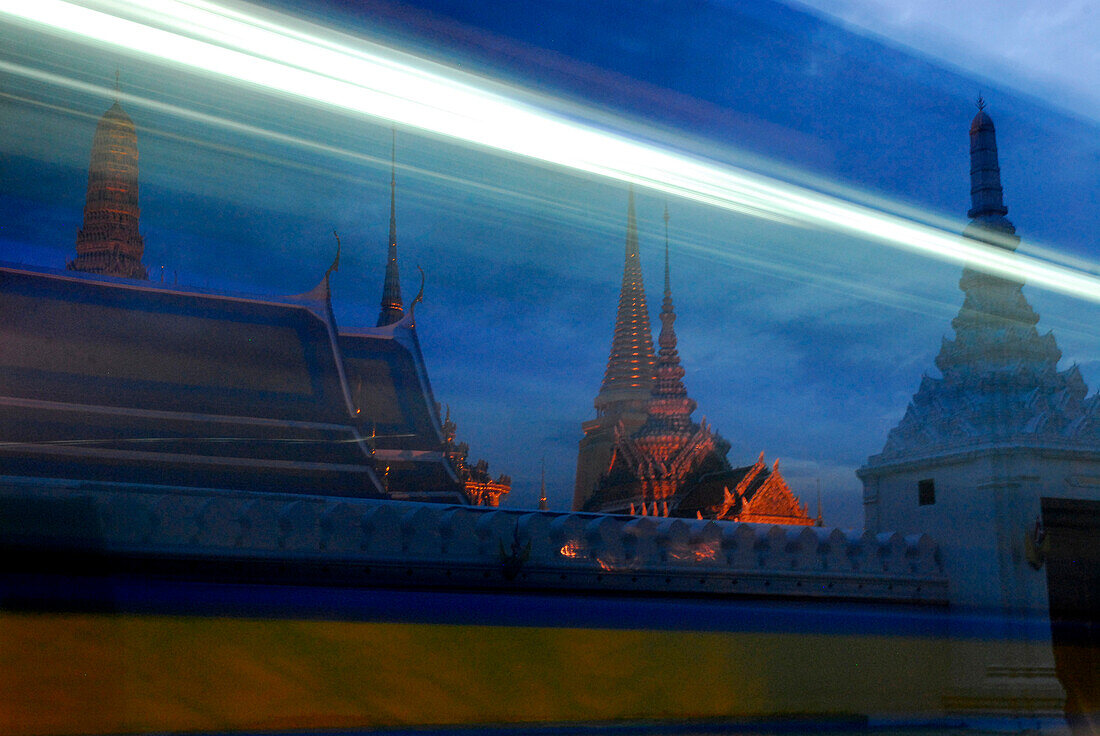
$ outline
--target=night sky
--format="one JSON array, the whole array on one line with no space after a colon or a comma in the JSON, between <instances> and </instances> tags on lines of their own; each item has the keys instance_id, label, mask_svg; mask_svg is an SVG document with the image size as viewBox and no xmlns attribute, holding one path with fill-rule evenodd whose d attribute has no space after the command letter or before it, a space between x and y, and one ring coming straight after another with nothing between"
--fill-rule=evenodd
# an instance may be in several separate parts
<instances>
[{"instance_id":1,"label":"night sky","mask_svg":"<svg viewBox=\"0 0 1100 736\"><path fill-rule=\"evenodd\" d=\"M284 1L283 8L344 32L390 43L481 75L582 106L598 120L625 119L662 143L961 229L969 202L968 128L979 90L997 127L1006 204L1028 251L1051 247L1066 257L1095 261L1100 210L1100 131L1090 97L1062 90L1062 105L1044 101L1042 71L998 81L994 65L967 72L974 58L950 59L952 34L936 49L919 33L901 39L921 52L853 29L870 21L854 1L828 21L801 8L766 2L565 2L303 3ZM676 324L687 389L708 421L731 442L730 462L749 465L763 450L812 509L820 479L827 523L855 527L863 523L856 468L880 449L933 359L961 302L959 268L857 240L719 211L637 191L642 263L655 325L660 300L664 205L669 206ZM510 506L534 506L543 457L551 507L568 507L582 420L590 419L610 346L623 254L626 190L618 185L397 130L399 253L406 299L416 294L415 264L428 274L418 327L436 397L448 405L472 454L514 478ZM245 292L276 294L305 292L318 281L335 253L334 227L346 246L333 286L336 317L342 326L372 326L377 315L388 231L390 131L386 122L359 118L3 25L0 60L108 89L119 66L125 107L139 128L144 259L152 277ZM75 255L92 133L110 95L0 72L0 259L59 267ZM1091 388L1100 387L1100 307L1030 288L1024 291L1064 351L1062 367L1077 362ZM888 33L915 25L870 18Z\"/></svg>"}]
</instances>

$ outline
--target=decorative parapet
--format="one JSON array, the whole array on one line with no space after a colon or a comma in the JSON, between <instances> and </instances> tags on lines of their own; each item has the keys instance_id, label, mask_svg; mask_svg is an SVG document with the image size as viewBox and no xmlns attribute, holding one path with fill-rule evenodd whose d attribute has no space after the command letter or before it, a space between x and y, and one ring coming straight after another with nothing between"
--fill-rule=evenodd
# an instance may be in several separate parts
<instances>
[{"instance_id":1,"label":"decorative parapet","mask_svg":"<svg viewBox=\"0 0 1100 736\"><path fill-rule=\"evenodd\" d=\"M526 589L587 589L604 591L858 599L946 604L947 587L936 543L927 536L861 533L837 529L595 514L501 509L360 499L186 489L155 489L33 481L0 483L0 510L7 509L3 546L72 547L72 526L22 525L12 515L22 513L38 519L55 518L58 507L80 508L83 543L108 556L145 561L190 559L216 569L218 562L267 565L288 576L299 568L309 581L346 583L352 573L357 584L403 584Z\"/></svg>"}]
</instances>

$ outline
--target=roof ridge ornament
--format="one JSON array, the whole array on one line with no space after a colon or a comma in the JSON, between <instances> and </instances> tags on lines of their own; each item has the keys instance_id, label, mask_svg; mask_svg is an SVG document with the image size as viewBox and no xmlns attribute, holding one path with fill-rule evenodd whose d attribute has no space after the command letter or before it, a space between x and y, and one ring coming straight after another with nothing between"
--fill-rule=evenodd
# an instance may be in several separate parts
<instances>
[{"instance_id":1,"label":"roof ridge ornament","mask_svg":"<svg viewBox=\"0 0 1100 736\"><path fill-rule=\"evenodd\" d=\"M980 91L979 92L976 103L977 109L980 111L984 111L986 104L982 95Z\"/></svg>"},{"instance_id":2,"label":"roof ridge ornament","mask_svg":"<svg viewBox=\"0 0 1100 736\"><path fill-rule=\"evenodd\" d=\"M332 263L329 267L325 274L326 279L333 272L338 271L341 252L341 242L337 232L334 228L333 230L333 234L336 240L337 244L336 254Z\"/></svg>"}]
</instances>

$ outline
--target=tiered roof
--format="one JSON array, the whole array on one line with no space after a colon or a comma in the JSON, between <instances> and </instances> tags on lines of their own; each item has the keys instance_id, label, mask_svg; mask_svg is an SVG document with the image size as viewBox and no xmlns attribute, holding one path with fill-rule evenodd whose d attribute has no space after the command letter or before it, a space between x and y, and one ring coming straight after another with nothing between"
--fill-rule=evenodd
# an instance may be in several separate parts
<instances>
[{"instance_id":1,"label":"tiered roof","mask_svg":"<svg viewBox=\"0 0 1100 736\"><path fill-rule=\"evenodd\" d=\"M958 315L952 322L955 339L945 338L935 362L943 378L925 377L899 425L890 432L883 452L871 459L874 463L988 442L1060 443L1095 442L1089 435L1100 435L1096 397L1086 402L1087 387L1076 365L1060 372L1057 367L1061 354L1052 333L1040 334L1036 326L1039 318L1022 292L1023 283L966 268L958 284L966 297ZM979 110L970 127L972 204L969 214L972 220L964 235L1012 251L1019 241L1004 205L993 122L979 99Z\"/></svg>"},{"instance_id":2,"label":"tiered roof","mask_svg":"<svg viewBox=\"0 0 1100 736\"><path fill-rule=\"evenodd\" d=\"M77 236L76 259L68 263L68 268L72 270L130 278L144 279L148 276L142 261L144 242L138 230L140 212L139 203L137 135L134 124L117 100L99 120L93 140L83 225Z\"/></svg>"}]
</instances>

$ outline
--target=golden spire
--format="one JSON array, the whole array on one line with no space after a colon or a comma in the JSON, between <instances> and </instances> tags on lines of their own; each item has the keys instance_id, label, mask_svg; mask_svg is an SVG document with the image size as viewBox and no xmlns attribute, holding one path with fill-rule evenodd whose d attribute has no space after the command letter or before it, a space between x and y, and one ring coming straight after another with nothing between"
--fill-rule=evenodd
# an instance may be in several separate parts
<instances>
[{"instance_id":1,"label":"golden spire","mask_svg":"<svg viewBox=\"0 0 1100 736\"><path fill-rule=\"evenodd\" d=\"M654 367L656 360L640 262L634 195L632 187L628 196L627 226L624 269L611 351L602 385L594 403L599 414L633 408L641 409L648 400L655 377Z\"/></svg>"},{"instance_id":2,"label":"golden spire","mask_svg":"<svg viewBox=\"0 0 1100 736\"><path fill-rule=\"evenodd\" d=\"M697 404L689 397L682 381L685 371L680 362L674 325L676 318L673 306L670 281L668 225L669 219L666 206L664 217L666 231L665 254L665 288L660 318L662 326L658 340L659 346L652 397L648 407L649 418L639 434L648 435L683 434L692 430L690 416Z\"/></svg>"}]
</instances>

